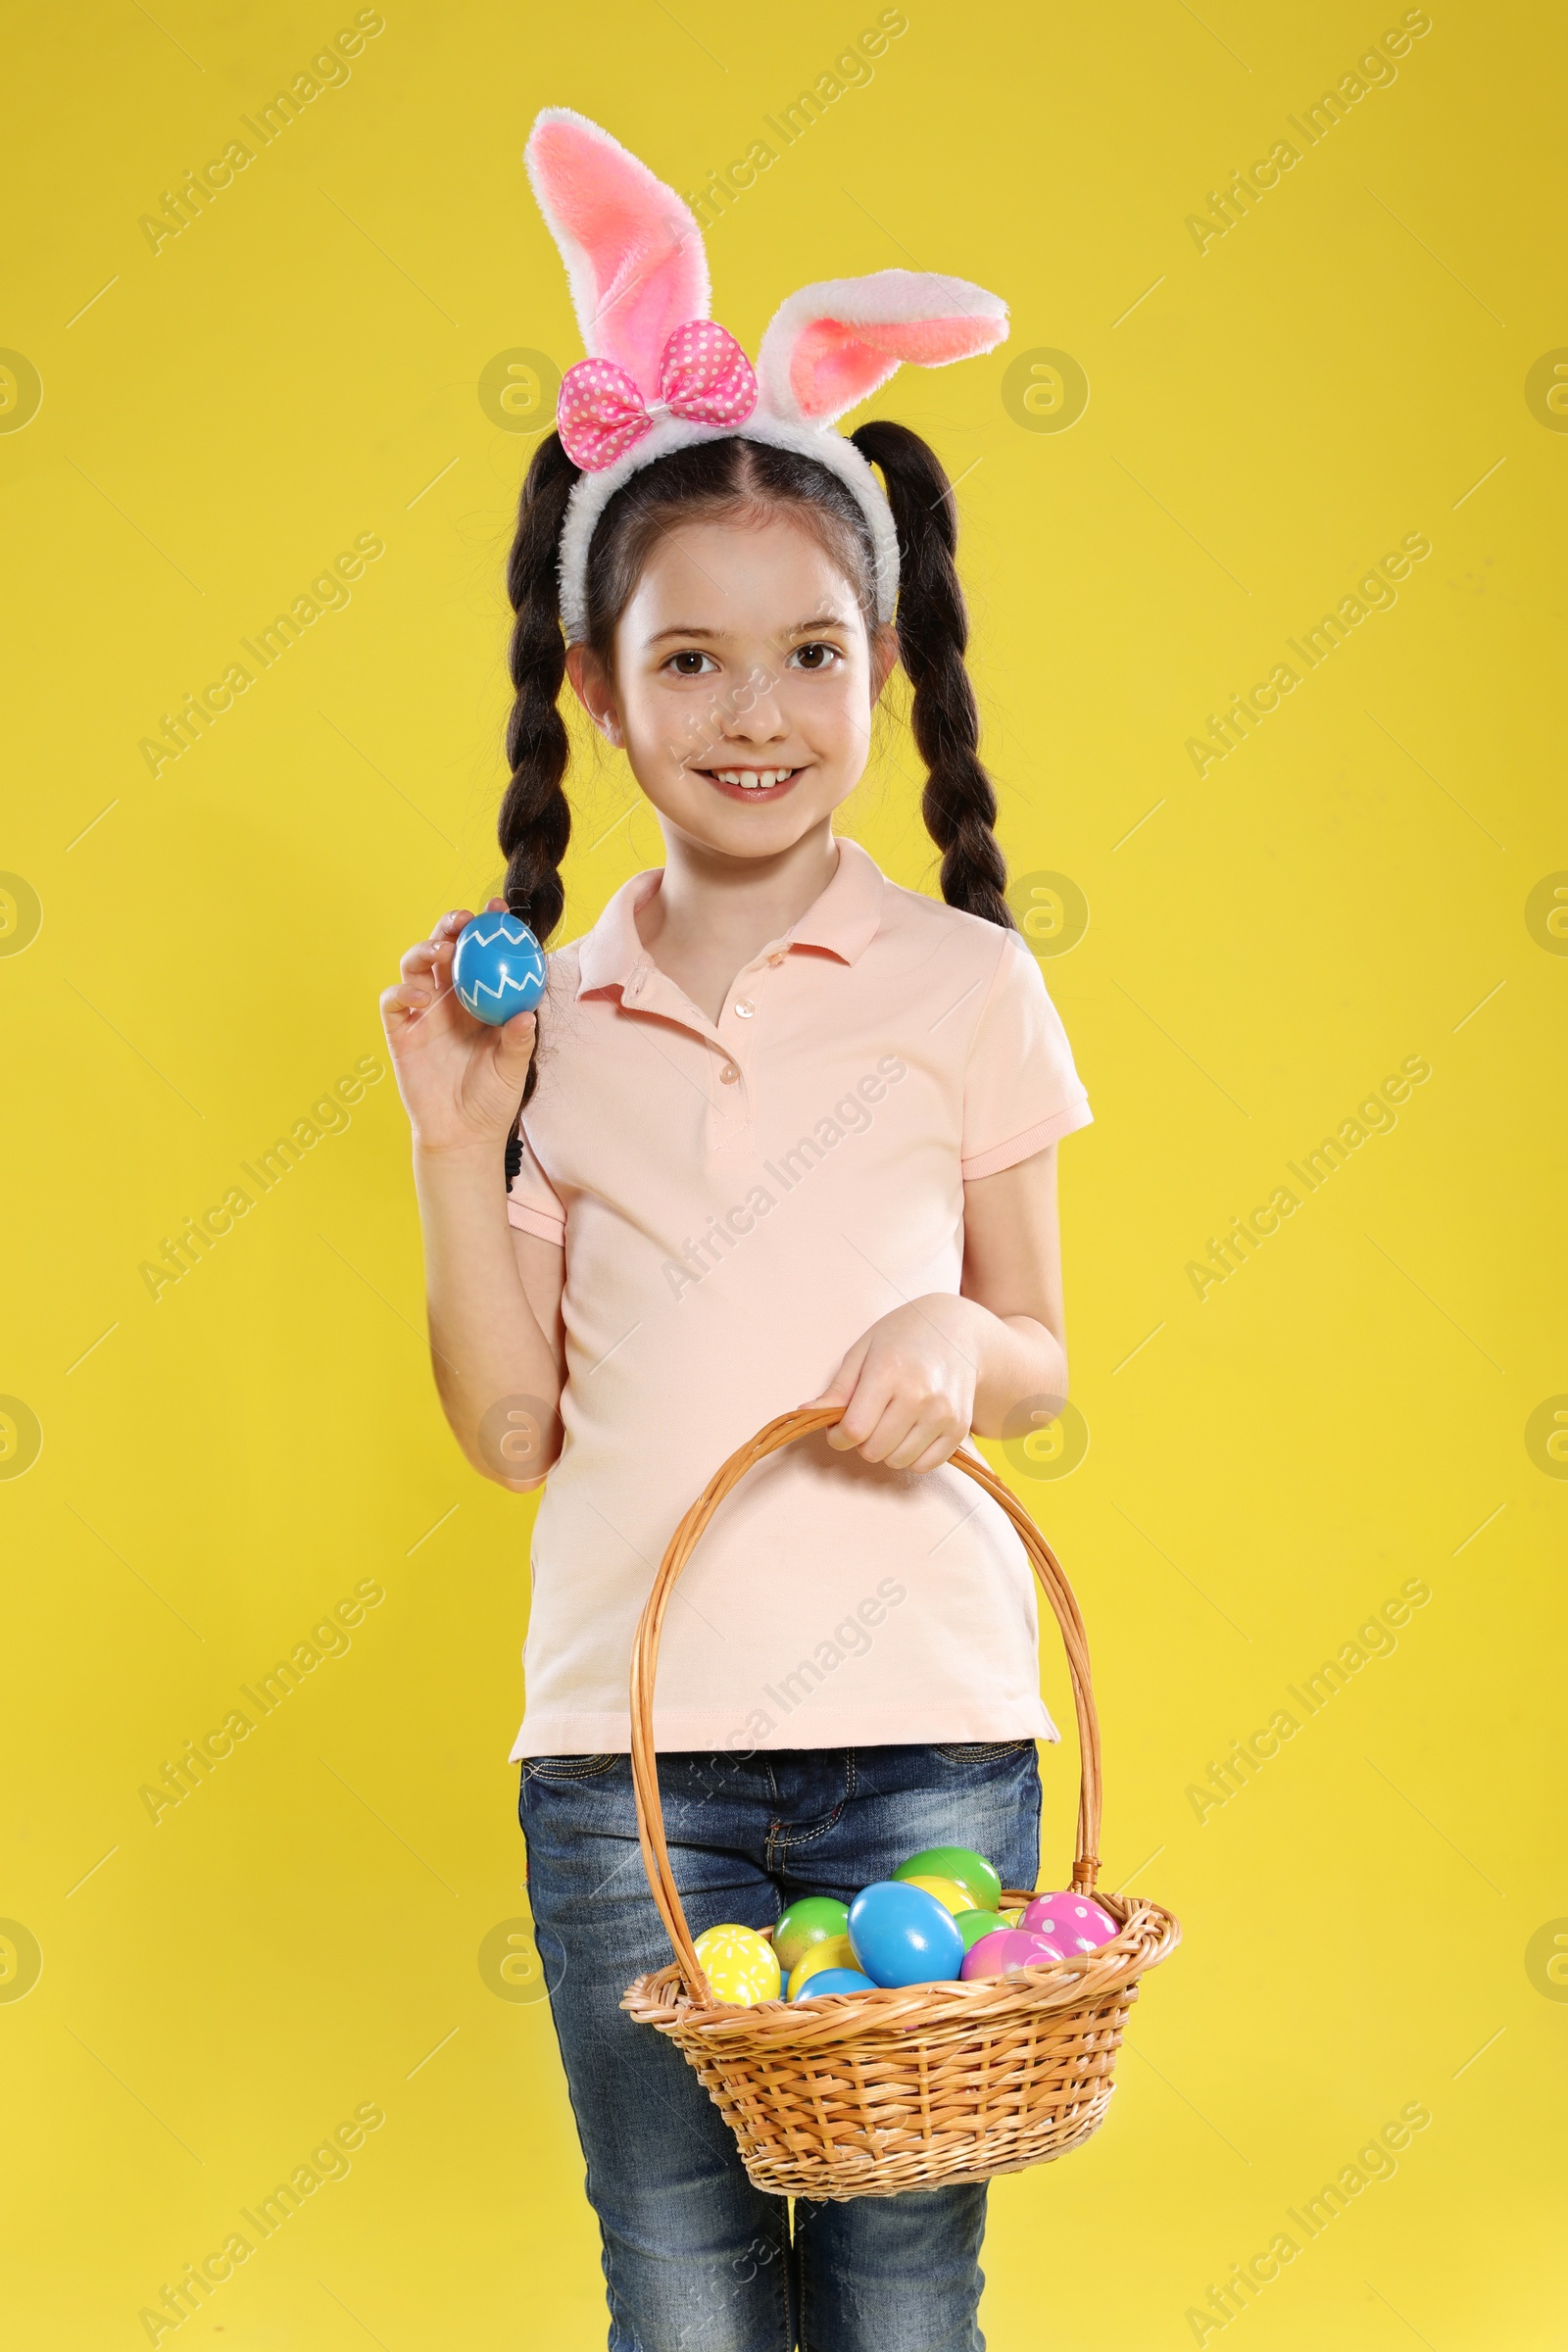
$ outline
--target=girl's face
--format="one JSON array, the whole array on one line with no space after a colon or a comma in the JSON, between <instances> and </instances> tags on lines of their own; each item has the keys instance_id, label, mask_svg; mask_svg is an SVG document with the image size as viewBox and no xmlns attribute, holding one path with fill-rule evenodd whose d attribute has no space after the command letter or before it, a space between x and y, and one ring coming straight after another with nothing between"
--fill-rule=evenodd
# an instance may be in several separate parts
<instances>
[{"instance_id":1,"label":"girl's face","mask_svg":"<svg viewBox=\"0 0 1568 2352\"><path fill-rule=\"evenodd\" d=\"M816 540L776 510L760 522L696 521L669 531L651 556L615 632L613 675L587 647L571 648L567 666L578 695L610 742L626 752L634 775L664 823L693 844L727 857L765 858L788 850L849 796L867 763L871 712L897 653L891 631L870 640L853 587Z\"/></svg>"}]
</instances>

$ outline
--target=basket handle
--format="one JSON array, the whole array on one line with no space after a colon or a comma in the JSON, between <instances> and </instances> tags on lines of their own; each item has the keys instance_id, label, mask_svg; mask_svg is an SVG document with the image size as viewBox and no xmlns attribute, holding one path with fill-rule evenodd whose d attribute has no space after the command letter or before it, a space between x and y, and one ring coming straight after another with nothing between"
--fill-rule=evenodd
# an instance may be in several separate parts
<instances>
[{"instance_id":1,"label":"basket handle","mask_svg":"<svg viewBox=\"0 0 1568 2352\"><path fill-rule=\"evenodd\" d=\"M663 1555L634 1639L630 1684L630 1750L639 1840L650 1888L689 1986L701 1996L708 1992L671 1871L665 1842L653 1730L653 1701L659 1650L665 1614L677 1580L719 1504L754 1465L793 1442L838 1422L842 1406L801 1407L772 1421L724 1461L678 1525ZM1071 1677L1080 1750L1080 1789L1072 1887L1090 1893L1096 1884L1102 1798L1100 1732L1093 1694L1086 1631L1072 1591L1058 1561L1021 1503L977 1453L960 1447L950 1462L994 1498L1014 1526L1054 1611L1062 1636Z\"/></svg>"}]
</instances>

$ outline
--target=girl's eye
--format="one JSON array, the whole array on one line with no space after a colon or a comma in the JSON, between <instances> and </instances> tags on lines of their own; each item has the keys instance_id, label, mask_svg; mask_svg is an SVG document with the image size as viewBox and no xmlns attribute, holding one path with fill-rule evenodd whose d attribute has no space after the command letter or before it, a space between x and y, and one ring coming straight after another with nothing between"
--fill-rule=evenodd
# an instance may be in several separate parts
<instances>
[{"instance_id":1,"label":"girl's eye","mask_svg":"<svg viewBox=\"0 0 1568 2352\"><path fill-rule=\"evenodd\" d=\"M691 677L704 674L705 668L716 669L717 665L710 657L699 649L689 648L682 650L671 656L665 666L678 676Z\"/></svg>"},{"instance_id":2,"label":"girl's eye","mask_svg":"<svg viewBox=\"0 0 1568 2352\"><path fill-rule=\"evenodd\" d=\"M844 657L840 649L826 643L815 642L797 648L790 660L808 672L821 672L842 662Z\"/></svg>"}]
</instances>

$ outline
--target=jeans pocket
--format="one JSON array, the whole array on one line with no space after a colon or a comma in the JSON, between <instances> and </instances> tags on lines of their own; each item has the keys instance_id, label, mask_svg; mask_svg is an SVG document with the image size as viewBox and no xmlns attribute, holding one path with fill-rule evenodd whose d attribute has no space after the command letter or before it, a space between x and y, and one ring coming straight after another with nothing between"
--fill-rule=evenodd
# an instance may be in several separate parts
<instances>
[{"instance_id":1,"label":"jeans pocket","mask_svg":"<svg viewBox=\"0 0 1568 2352\"><path fill-rule=\"evenodd\" d=\"M593 1778L606 1773L620 1760L619 1751L600 1754L540 1756L525 1757L521 1761L521 1780L577 1781Z\"/></svg>"},{"instance_id":2,"label":"jeans pocket","mask_svg":"<svg viewBox=\"0 0 1568 2352\"><path fill-rule=\"evenodd\" d=\"M1025 1753L1034 1754L1035 1742L1031 1738L1000 1741L935 1745L932 1752L946 1763L959 1767L1021 1758Z\"/></svg>"}]
</instances>

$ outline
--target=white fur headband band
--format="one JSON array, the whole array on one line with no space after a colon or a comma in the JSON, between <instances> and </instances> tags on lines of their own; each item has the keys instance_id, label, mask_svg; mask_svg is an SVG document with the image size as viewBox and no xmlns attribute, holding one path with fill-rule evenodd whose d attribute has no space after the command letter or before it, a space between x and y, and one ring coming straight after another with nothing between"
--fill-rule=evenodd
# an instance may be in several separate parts
<instances>
[{"instance_id":1,"label":"white fur headband band","mask_svg":"<svg viewBox=\"0 0 1568 2352\"><path fill-rule=\"evenodd\" d=\"M710 318L710 283L701 228L683 201L606 132L569 109L548 109L537 118L523 158L536 198L564 262L588 359L565 371L558 407L558 428L567 453L583 470L569 497L560 551L561 611L568 643L587 635L586 565L595 525L612 496L634 471L674 450L732 434L809 456L839 477L860 505L875 553L877 618L892 621L898 585L898 542L891 511L870 465L834 425L907 362L932 367L991 350L1007 334L1007 309L998 298L960 279L897 270L807 286L780 306L763 337L755 373L740 345Z\"/></svg>"}]
</instances>

